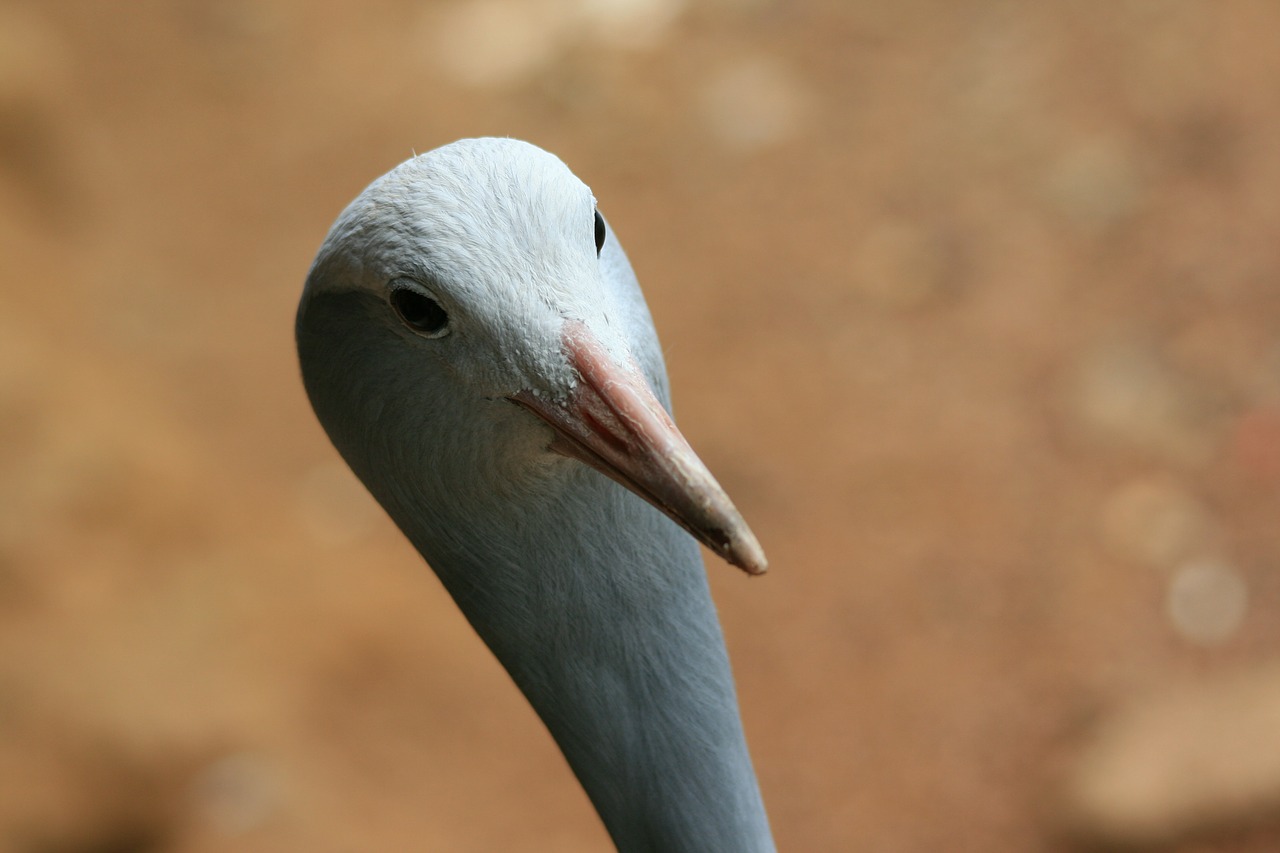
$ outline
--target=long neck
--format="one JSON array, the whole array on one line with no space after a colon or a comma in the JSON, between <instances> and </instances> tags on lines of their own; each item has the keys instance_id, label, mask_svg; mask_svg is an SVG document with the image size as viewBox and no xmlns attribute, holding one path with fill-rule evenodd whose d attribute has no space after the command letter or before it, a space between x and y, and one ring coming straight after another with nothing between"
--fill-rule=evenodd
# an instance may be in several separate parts
<instances>
[{"instance_id":1,"label":"long neck","mask_svg":"<svg viewBox=\"0 0 1280 853\"><path fill-rule=\"evenodd\" d=\"M566 461L564 489L540 504L535 514L498 520L503 531L469 541L466 551L439 548L440 533L401 525L426 556L482 638L489 645L546 724L596 808L620 851L756 853L775 850L744 737L728 658L696 544L676 526L634 496L588 469Z\"/></svg>"}]
</instances>

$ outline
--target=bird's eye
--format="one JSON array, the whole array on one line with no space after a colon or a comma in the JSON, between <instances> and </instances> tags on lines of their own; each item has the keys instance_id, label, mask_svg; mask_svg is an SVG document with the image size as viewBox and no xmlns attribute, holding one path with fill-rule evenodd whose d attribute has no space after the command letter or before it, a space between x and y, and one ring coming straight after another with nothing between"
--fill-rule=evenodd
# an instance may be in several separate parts
<instances>
[{"instance_id":1,"label":"bird's eye","mask_svg":"<svg viewBox=\"0 0 1280 853\"><path fill-rule=\"evenodd\" d=\"M413 286L402 284L393 288L390 294L391 304L404 323L416 332L430 338L440 338L449 332L449 318L447 313L437 300Z\"/></svg>"},{"instance_id":2,"label":"bird's eye","mask_svg":"<svg viewBox=\"0 0 1280 853\"><path fill-rule=\"evenodd\" d=\"M595 243L597 250L598 257L602 250L606 236L606 227L603 219L597 208L595 212L594 224L595 234Z\"/></svg>"}]
</instances>

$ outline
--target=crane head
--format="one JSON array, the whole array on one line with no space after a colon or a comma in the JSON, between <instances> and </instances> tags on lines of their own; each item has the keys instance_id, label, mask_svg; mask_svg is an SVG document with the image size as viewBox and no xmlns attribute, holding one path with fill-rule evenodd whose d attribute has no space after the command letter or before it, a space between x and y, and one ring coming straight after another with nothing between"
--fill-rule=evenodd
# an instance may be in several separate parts
<instances>
[{"instance_id":1,"label":"crane head","mask_svg":"<svg viewBox=\"0 0 1280 853\"><path fill-rule=\"evenodd\" d=\"M651 320L628 263L590 191L558 158L529 144L507 139L464 140L409 160L369 186L337 219L312 266L298 314L297 331L305 385L322 423L350 465L385 506L412 492L428 500L469 499L503 513L502 501L535 500L554 485L562 465L584 463L648 501L727 561L757 575L767 568L761 547L730 500L675 426L668 412L665 373Z\"/></svg>"}]
</instances>

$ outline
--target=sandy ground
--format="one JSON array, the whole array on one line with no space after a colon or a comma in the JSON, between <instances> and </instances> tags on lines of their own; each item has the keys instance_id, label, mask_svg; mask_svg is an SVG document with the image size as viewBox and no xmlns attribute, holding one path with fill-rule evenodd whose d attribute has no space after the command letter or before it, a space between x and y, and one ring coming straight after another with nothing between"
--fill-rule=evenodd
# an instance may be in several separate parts
<instances>
[{"instance_id":1,"label":"sandy ground","mask_svg":"<svg viewBox=\"0 0 1280 853\"><path fill-rule=\"evenodd\" d=\"M334 216L368 181L411 154L468 135L522 136L560 154L591 186L634 259L666 346L681 426L764 541L773 571L756 582L710 558L708 566L737 670L748 731L781 849L792 851L1068 851L1128 840L1160 851L1243 853L1280 850L1280 720L1268 700L1280 624L1280 6L1266 0L975 2L457 0L453 3L143 2L127 4L33 0L0 4L0 850L33 853L602 850L608 840L548 737L431 575L337 460L310 413L296 374L291 317L309 261ZM1246 684L1244 700L1214 699L1223 681Z\"/></svg>"}]
</instances>

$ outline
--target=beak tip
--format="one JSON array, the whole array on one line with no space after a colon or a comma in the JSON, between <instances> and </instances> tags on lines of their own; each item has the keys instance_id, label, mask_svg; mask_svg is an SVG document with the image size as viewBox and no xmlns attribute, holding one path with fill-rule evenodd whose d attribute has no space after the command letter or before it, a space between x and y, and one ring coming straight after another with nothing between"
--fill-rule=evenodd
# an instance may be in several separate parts
<instances>
[{"instance_id":1,"label":"beak tip","mask_svg":"<svg viewBox=\"0 0 1280 853\"><path fill-rule=\"evenodd\" d=\"M744 526L736 537L731 538L723 552L724 558L731 564L740 568L749 575L756 576L766 574L768 567L768 561L758 541L748 528Z\"/></svg>"}]
</instances>

